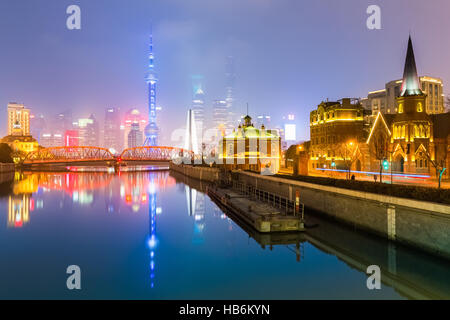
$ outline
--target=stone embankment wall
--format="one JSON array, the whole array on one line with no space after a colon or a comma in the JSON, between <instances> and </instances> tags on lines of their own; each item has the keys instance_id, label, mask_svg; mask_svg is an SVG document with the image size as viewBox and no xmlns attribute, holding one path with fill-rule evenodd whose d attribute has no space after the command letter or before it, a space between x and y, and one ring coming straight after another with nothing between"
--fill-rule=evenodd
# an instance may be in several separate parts
<instances>
[{"instance_id":1,"label":"stone embankment wall","mask_svg":"<svg viewBox=\"0 0 450 320\"><path fill-rule=\"evenodd\" d=\"M214 182L219 181L220 177L220 171L218 168L214 168L199 166L186 165L182 164L178 165L176 164L170 163L169 169L181 173L188 177L198 179L203 181Z\"/></svg>"}]
</instances>

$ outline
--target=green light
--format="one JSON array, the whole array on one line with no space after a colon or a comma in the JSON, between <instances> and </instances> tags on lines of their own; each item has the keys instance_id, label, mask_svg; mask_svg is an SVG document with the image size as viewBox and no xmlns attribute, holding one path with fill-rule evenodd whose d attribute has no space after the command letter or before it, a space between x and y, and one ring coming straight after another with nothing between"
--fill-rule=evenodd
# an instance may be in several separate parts
<instances>
[{"instance_id":1,"label":"green light","mask_svg":"<svg viewBox=\"0 0 450 320\"><path fill-rule=\"evenodd\" d=\"M383 163L383 169L387 171L389 168L389 162L386 160L384 160Z\"/></svg>"}]
</instances>

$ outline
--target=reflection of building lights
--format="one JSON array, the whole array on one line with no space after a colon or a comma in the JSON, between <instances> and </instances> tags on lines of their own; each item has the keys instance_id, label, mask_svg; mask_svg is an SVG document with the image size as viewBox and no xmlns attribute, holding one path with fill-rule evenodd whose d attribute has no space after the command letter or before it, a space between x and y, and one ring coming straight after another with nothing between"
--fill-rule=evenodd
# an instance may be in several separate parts
<instances>
[{"instance_id":1,"label":"reflection of building lights","mask_svg":"<svg viewBox=\"0 0 450 320\"><path fill-rule=\"evenodd\" d=\"M134 212L138 212L140 208L141 207L137 204L133 204L132 207L132 211Z\"/></svg>"},{"instance_id":2,"label":"reflection of building lights","mask_svg":"<svg viewBox=\"0 0 450 320\"><path fill-rule=\"evenodd\" d=\"M25 222L26 224L29 220L29 204L30 202L29 195L24 194L24 195L13 196L9 196L8 211L8 226L18 227L22 227Z\"/></svg>"},{"instance_id":3,"label":"reflection of building lights","mask_svg":"<svg viewBox=\"0 0 450 320\"><path fill-rule=\"evenodd\" d=\"M157 207L156 210L156 214L158 215L162 214L162 208L161 207Z\"/></svg>"},{"instance_id":4,"label":"reflection of building lights","mask_svg":"<svg viewBox=\"0 0 450 320\"><path fill-rule=\"evenodd\" d=\"M156 188L154 183L152 182L151 182L148 187L148 192L151 194L155 194L156 192Z\"/></svg>"}]
</instances>

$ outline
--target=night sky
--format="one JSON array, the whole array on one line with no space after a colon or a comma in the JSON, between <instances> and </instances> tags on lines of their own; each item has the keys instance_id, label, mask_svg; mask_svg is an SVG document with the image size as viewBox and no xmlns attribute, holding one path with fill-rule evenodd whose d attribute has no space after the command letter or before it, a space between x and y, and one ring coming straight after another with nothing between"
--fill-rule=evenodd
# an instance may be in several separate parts
<instances>
[{"instance_id":1,"label":"night sky","mask_svg":"<svg viewBox=\"0 0 450 320\"><path fill-rule=\"evenodd\" d=\"M0 5L0 127L2 135L6 134L6 107L9 100L25 103L36 114L43 113L46 117L71 108L76 117L87 117L92 111L102 120L105 108L115 106L125 110L136 107L143 111L147 110L147 90L144 78L146 72L150 29L153 24L156 67L158 74L158 103L163 109L159 115L162 129L167 141L171 131L184 125L186 113L192 98L191 75L204 75L207 117L212 109L212 100L225 97L225 57L232 54L236 60L236 103L243 114L249 102L251 116L264 113L272 116L274 125L280 123L282 115L296 114L299 140L309 138L309 112L323 100L367 96L368 91L382 89L387 81L401 78L409 32L413 40L419 74L443 78L445 93L450 85L450 18L450 2L446 0L419 1L415 0L318 0L310 1L288 0L24 0L1 0ZM66 7L74 3L81 7L82 30L66 29ZM369 30L366 26L366 8L372 4L381 6L382 30Z\"/></svg>"}]
</instances>

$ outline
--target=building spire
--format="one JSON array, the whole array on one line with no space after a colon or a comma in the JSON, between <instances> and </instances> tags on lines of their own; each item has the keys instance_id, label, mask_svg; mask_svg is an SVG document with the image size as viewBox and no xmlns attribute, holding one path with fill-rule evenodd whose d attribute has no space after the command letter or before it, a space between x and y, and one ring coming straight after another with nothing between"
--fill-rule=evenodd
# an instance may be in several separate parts
<instances>
[{"instance_id":1,"label":"building spire","mask_svg":"<svg viewBox=\"0 0 450 320\"><path fill-rule=\"evenodd\" d=\"M403 77L401 97L402 96L420 95L423 94L420 88L420 84L416 66L413 47L412 43L411 36L409 36L407 53L406 57Z\"/></svg>"},{"instance_id":2,"label":"building spire","mask_svg":"<svg viewBox=\"0 0 450 320\"><path fill-rule=\"evenodd\" d=\"M157 76L155 69L154 63L153 42L153 38L152 25L151 27L150 39L149 50L149 62L148 71L145 79L148 86L149 117L148 124L145 129L145 139L144 146L158 146L158 141L159 129L156 123L156 85L158 81Z\"/></svg>"}]
</instances>

